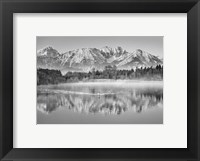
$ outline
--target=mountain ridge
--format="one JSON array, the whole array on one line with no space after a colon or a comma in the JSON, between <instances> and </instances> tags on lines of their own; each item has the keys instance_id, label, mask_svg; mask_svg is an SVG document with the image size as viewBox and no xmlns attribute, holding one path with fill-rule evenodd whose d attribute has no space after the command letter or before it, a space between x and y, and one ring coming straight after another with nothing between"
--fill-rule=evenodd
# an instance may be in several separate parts
<instances>
[{"instance_id":1,"label":"mountain ridge","mask_svg":"<svg viewBox=\"0 0 200 161\"><path fill-rule=\"evenodd\" d=\"M50 46L46 47L37 51L37 67L40 68L58 69L62 71L85 71L87 72L94 68L98 70L102 70L107 65L111 65L111 66L115 65L118 69L132 69L138 67L148 67L152 66L161 65L163 64L163 60L156 56L140 49L136 49L135 51L131 52L126 51L122 47L118 46L117 48L113 48L106 46L103 47L98 49L99 48L83 48L71 50L66 52L60 53L57 50Z\"/></svg>"}]
</instances>

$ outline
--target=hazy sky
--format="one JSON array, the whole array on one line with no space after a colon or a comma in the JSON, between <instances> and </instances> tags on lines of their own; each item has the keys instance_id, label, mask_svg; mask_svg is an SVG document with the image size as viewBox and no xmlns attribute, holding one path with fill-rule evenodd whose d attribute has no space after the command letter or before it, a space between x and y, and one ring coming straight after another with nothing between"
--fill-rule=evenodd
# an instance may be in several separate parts
<instances>
[{"instance_id":1,"label":"hazy sky","mask_svg":"<svg viewBox=\"0 0 200 161\"><path fill-rule=\"evenodd\" d=\"M163 37L161 36L38 36L37 39L37 50L38 50L47 46L51 46L55 49L60 53L80 48L101 48L105 46L108 46L114 48L120 46L127 51L131 52L137 49L141 49L151 54L159 56L161 58L163 58Z\"/></svg>"}]
</instances>

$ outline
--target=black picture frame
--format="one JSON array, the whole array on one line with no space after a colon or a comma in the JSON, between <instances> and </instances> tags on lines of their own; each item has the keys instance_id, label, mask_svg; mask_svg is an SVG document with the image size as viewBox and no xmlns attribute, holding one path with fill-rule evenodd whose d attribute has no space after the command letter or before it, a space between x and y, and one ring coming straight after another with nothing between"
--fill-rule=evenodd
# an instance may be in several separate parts
<instances>
[{"instance_id":1,"label":"black picture frame","mask_svg":"<svg viewBox=\"0 0 200 161\"><path fill-rule=\"evenodd\" d=\"M104 161L111 160L138 160L142 161L147 160L163 160L195 161L200 160L200 112L199 108L200 92L200 39L200 4L199 0L0 0L0 158L3 160L71 160L106 160ZM117 148L113 149L56 149L43 149L31 148L27 149L23 148L13 148L13 67L13 60L15 56L13 54L13 13L187 13L187 127L187 148L147 148L121 149Z\"/></svg>"}]
</instances>

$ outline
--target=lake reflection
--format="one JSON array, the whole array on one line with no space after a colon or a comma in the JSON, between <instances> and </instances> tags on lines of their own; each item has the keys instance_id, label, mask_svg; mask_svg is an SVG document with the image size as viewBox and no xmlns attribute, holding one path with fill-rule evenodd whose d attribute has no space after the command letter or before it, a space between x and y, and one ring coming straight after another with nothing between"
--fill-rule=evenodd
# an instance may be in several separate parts
<instances>
[{"instance_id":1,"label":"lake reflection","mask_svg":"<svg viewBox=\"0 0 200 161\"><path fill-rule=\"evenodd\" d=\"M129 82L123 83L119 82L115 83L111 82L105 83L95 83L76 83L56 85L42 86L38 86L37 95L37 123L78 123L78 124L85 123L91 123L89 124L98 123L146 123L163 123L163 89L161 81L152 85L152 83L148 83L142 84L137 82L135 83Z\"/></svg>"}]
</instances>

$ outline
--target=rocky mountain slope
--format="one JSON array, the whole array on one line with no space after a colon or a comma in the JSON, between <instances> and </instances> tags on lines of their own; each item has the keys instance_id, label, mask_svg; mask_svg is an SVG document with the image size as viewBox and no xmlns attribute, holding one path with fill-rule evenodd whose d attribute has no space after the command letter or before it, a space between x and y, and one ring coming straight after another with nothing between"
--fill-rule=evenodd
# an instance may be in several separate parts
<instances>
[{"instance_id":1,"label":"rocky mountain slope","mask_svg":"<svg viewBox=\"0 0 200 161\"><path fill-rule=\"evenodd\" d=\"M37 52L37 67L39 68L58 69L62 71L83 71L87 72L94 68L98 70L102 70L107 65L116 65L118 70L119 69L130 69L138 67L148 67L153 66L153 67L159 64L161 65L163 64L163 60L158 57L140 49L138 49L132 52L129 52L125 50L121 47L113 48L106 46L104 47L99 49L95 48L84 48L68 51L64 53L60 53L55 49L51 47L47 47L38 51Z\"/></svg>"}]
</instances>

